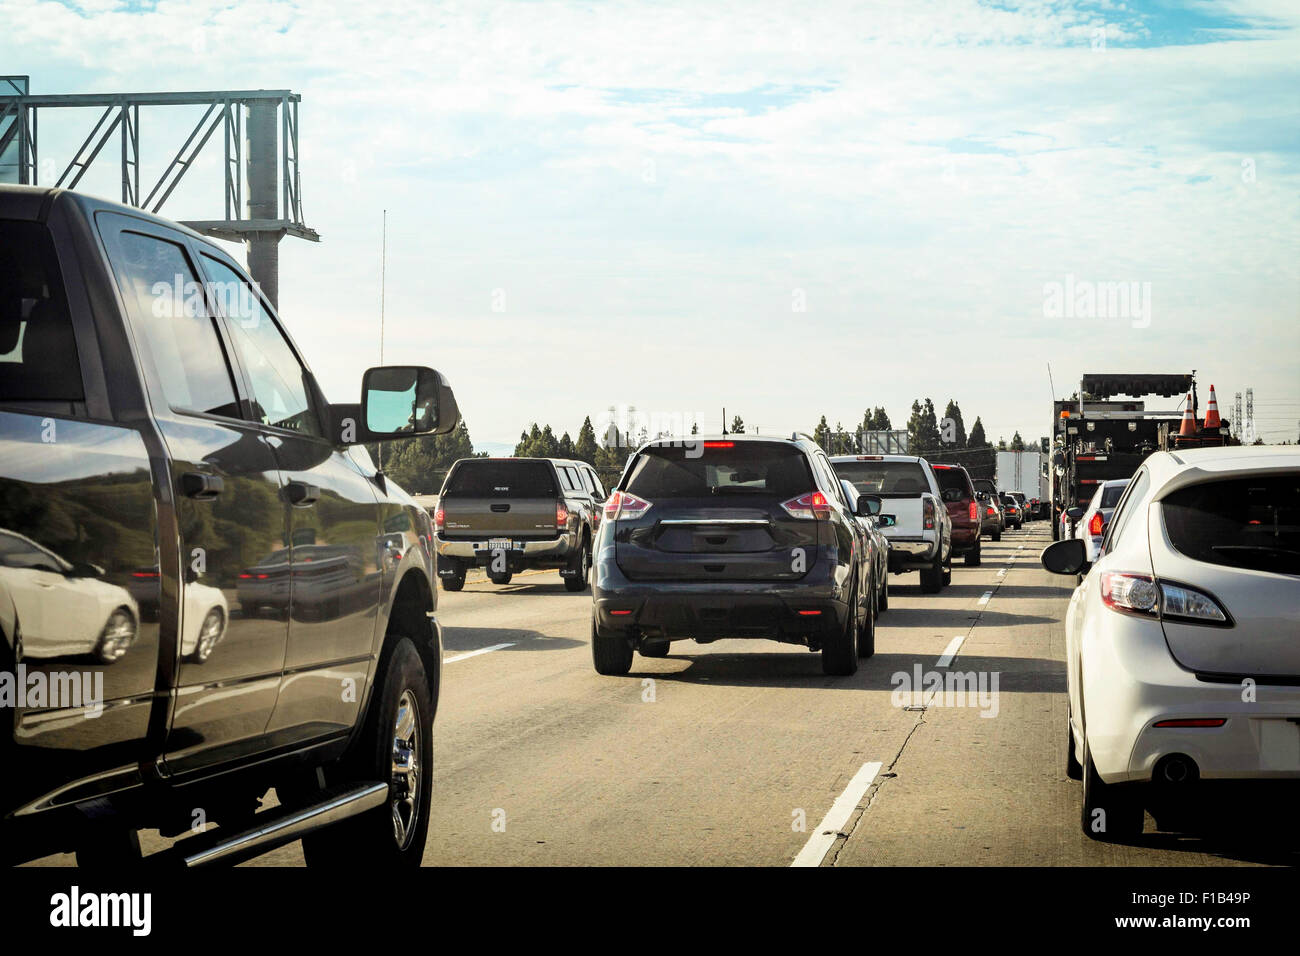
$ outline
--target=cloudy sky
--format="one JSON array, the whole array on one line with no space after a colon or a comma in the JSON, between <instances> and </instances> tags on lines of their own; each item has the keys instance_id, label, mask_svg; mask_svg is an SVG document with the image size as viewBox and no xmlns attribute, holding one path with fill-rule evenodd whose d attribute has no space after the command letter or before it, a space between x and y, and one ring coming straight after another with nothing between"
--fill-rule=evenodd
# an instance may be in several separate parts
<instances>
[{"instance_id":1,"label":"cloudy sky","mask_svg":"<svg viewBox=\"0 0 1300 956\"><path fill-rule=\"evenodd\" d=\"M33 93L288 88L300 93L305 218L324 241L286 240L281 249L281 312L333 400L355 401L362 369L378 362L381 213L389 210L385 359L434 365L450 376L476 443L510 442L534 419L574 433L584 417L621 403L718 424L723 406L765 431L811 430L821 415L850 424L881 403L901 426L913 398L958 399L969 424L980 414L991 438L1046 434L1050 417L1049 362L1058 394L1092 371L1190 371L1230 409L1233 393L1254 386L1258 429L1266 438L1296 440L1300 419L1300 6L1292 0L1202 2L765 2L584 2L415 3L0 0L0 70L31 75ZM179 219L221 216L220 151L212 147L162 212ZM144 180L169 160L198 114L156 110L143 114ZM42 158L62 169L95 115L42 116ZM1088 312L1092 290L1114 281L1133 293L1121 316ZM81 186L114 198L117 169L108 163ZM1077 308L1058 308L1067 288Z\"/></svg>"}]
</instances>

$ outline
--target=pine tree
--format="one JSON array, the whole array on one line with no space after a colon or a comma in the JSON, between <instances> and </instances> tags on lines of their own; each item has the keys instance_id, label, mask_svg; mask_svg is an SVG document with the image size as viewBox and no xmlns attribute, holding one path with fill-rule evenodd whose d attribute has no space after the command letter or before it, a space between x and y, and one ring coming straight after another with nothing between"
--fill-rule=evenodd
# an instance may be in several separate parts
<instances>
[{"instance_id":1,"label":"pine tree","mask_svg":"<svg viewBox=\"0 0 1300 956\"><path fill-rule=\"evenodd\" d=\"M988 445L983 425L978 415L971 430L967 444L968 448L982 448Z\"/></svg>"},{"instance_id":2,"label":"pine tree","mask_svg":"<svg viewBox=\"0 0 1300 956\"><path fill-rule=\"evenodd\" d=\"M963 449L967 447L967 436L960 408L956 400L950 400L947 405L944 414L945 419L950 419L953 423L953 433L954 441L951 447L958 449Z\"/></svg>"},{"instance_id":3,"label":"pine tree","mask_svg":"<svg viewBox=\"0 0 1300 956\"><path fill-rule=\"evenodd\" d=\"M591 419L587 415L579 432L574 446L573 457L594 465L598 448Z\"/></svg>"},{"instance_id":4,"label":"pine tree","mask_svg":"<svg viewBox=\"0 0 1300 956\"><path fill-rule=\"evenodd\" d=\"M741 416L735 415L733 417L730 429L730 433L737 434L745 434L745 427Z\"/></svg>"},{"instance_id":5,"label":"pine tree","mask_svg":"<svg viewBox=\"0 0 1300 956\"><path fill-rule=\"evenodd\" d=\"M823 415L815 429L812 436L817 445L824 449L828 449L831 438L831 430L824 415Z\"/></svg>"}]
</instances>

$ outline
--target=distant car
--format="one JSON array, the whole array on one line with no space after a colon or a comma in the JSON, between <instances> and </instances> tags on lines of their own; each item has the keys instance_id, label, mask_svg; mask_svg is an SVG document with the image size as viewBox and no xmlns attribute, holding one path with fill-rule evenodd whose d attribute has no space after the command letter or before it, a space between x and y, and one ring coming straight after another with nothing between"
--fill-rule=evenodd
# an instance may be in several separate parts
<instances>
[{"instance_id":1,"label":"distant car","mask_svg":"<svg viewBox=\"0 0 1300 956\"><path fill-rule=\"evenodd\" d=\"M1016 501L1019 507L1020 515L1022 523L1032 519L1030 511L1027 496L1022 492L1014 491L1009 493Z\"/></svg>"},{"instance_id":2,"label":"distant car","mask_svg":"<svg viewBox=\"0 0 1300 956\"><path fill-rule=\"evenodd\" d=\"M919 572L922 593L937 593L951 581L952 539L952 520L942 499L939 482L927 460L915 456L893 455L836 456L831 461L838 476L850 481L860 494L877 495L884 499L886 511L894 515L895 521L883 531L890 542L889 566L891 573Z\"/></svg>"},{"instance_id":3,"label":"distant car","mask_svg":"<svg viewBox=\"0 0 1300 956\"><path fill-rule=\"evenodd\" d=\"M1054 574L1087 574L1070 599L1065 622L1068 702L1065 757L1067 776L1083 781L1081 828L1092 839L1125 842L1142 833L1146 807L1159 820L1195 801L1208 807L1206 786L1228 787L1251 781L1300 781L1300 555L1300 446L1237 446L1158 452L1145 459L1117 505L1096 561L1089 563L1083 540L1060 540L1042 551L1042 565Z\"/></svg>"},{"instance_id":4,"label":"distant car","mask_svg":"<svg viewBox=\"0 0 1300 956\"><path fill-rule=\"evenodd\" d=\"M963 555L966 566L979 566L981 562L981 546L982 514L972 482L964 467L950 464L932 464L933 471L940 486L942 499L948 511L952 525L952 551L954 555Z\"/></svg>"},{"instance_id":5,"label":"distant car","mask_svg":"<svg viewBox=\"0 0 1300 956\"><path fill-rule=\"evenodd\" d=\"M976 491L976 499L982 515L981 534L989 536L992 541L1000 541L1004 526L1004 516L1002 503L994 482L990 479L973 479L973 484Z\"/></svg>"},{"instance_id":6,"label":"distant car","mask_svg":"<svg viewBox=\"0 0 1300 956\"><path fill-rule=\"evenodd\" d=\"M665 657L672 641L690 639L705 644L723 638L763 638L820 650L823 673L842 676L856 672L859 659L873 655L876 590L858 519L880 509L881 498L864 496L856 515L823 451L808 438L732 435L718 438L662 439L645 444L632 456L605 507L597 539L593 591L592 650L594 670L603 675L623 675L631 669L634 649L645 657ZM893 517L879 514L876 520L886 527Z\"/></svg>"},{"instance_id":7,"label":"distant car","mask_svg":"<svg viewBox=\"0 0 1300 956\"><path fill-rule=\"evenodd\" d=\"M888 539L881 530L878 518L879 508L884 505L882 499L868 498L870 504L864 508L859 500L861 496L850 482L840 478L841 485L853 513L862 527L872 561L871 578L876 582L877 592L876 608L877 614L888 609L888 566L889 544ZM867 514L872 508L877 509L875 514Z\"/></svg>"},{"instance_id":8,"label":"distant car","mask_svg":"<svg viewBox=\"0 0 1300 956\"><path fill-rule=\"evenodd\" d=\"M1075 536L1084 541L1089 563L1095 563L1098 558L1105 532L1115 507L1129 483L1130 479L1117 479L1102 482L1076 525Z\"/></svg>"},{"instance_id":9,"label":"distant car","mask_svg":"<svg viewBox=\"0 0 1300 956\"><path fill-rule=\"evenodd\" d=\"M444 590L460 591L470 568L483 567L494 584L505 585L522 569L558 569L568 591L580 592L588 587L593 541L606 494L592 466L578 460L522 458L471 458L458 460L451 468L442 487L434 517L438 572Z\"/></svg>"},{"instance_id":10,"label":"distant car","mask_svg":"<svg viewBox=\"0 0 1300 956\"><path fill-rule=\"evenodd\" d=\"M1008 493L1003 493L1000 497L1003 509L1005 526L1009 528L1020 529L1023 524L1023 517L1019 502Z\"/></svg>"}]
</instances>

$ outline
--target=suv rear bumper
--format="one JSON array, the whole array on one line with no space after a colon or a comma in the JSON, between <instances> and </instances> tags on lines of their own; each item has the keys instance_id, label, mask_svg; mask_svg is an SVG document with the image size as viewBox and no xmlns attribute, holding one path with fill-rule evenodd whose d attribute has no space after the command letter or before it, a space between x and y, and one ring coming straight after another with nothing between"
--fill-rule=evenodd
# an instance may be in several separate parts
<instances>
[{"instance_id":1,"label":"suv rear bumper","mask_svg":"<svg viewBox=\"0 0 1300 956\"><path fill-rule=\"evenodd\" d=\"M952 529L951 548L953 554L959 555L978 548L981 534L979 525L968 525L959 526L954 524Z\"/></svg>"}]
</instances>

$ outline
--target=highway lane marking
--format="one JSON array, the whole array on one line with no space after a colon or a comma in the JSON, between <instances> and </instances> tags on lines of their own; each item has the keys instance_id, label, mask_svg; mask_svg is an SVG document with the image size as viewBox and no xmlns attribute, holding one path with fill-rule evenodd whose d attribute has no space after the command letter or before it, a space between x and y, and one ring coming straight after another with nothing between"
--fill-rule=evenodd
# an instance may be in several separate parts
<instances>
[{"instance_id":1,"label":"highway lane marking","mask_svg":"<svg viewBox=\"0 0 1300 956\"><path fill-rule=\"evenodd\" d=\"M510 642L487 647L468 652L449 658L444 658L443 664L447 664L495 651L513 646L515 646L515 642Z\"/></svg>"},{"instance_id":2,"label":"highway lane marking","mask_svg":"<svg viewBox=\"0 0 1300 956\"><path fill-rule=\"evenodd\" d=\"M959 649L966 638L966 635L958 635L951 640L936 663L936 667L948 667L956 656Z\"/></svg>"},{"instance_id":3,"label":"highway lane marking","mask_svg":"<svg viewBox=\"0 0 1300 956\"><path fill-rule=\"evenodd\" d=\"M993 592L991 590L985 592L982 596L977 602L977 606L978 605L982 606L987 604L991 597Z\"/></svg>"},{"instance_id":4,"label":"highway lane marking","mask_svg":"<svg viewBox=\"0 0 1300 956\"><path fill-rule=\"evenodd\" d=\"M868 762L859 769L843 792L834 802L792 863L791 867L815 867L820 865L864 795L874 781L882 766L882 762Z\"/></svg>"},{"instance_id":5,"label":"highway lane marking","mask_svg":"<svg viewBox=\"0 0 1300 956\"><path fill-rule=\"evenodd\" d=\"M998 571L997 576L1001 577L1005 576L1009 568L1003 568Z\"/></svg>"}]
</instances>

